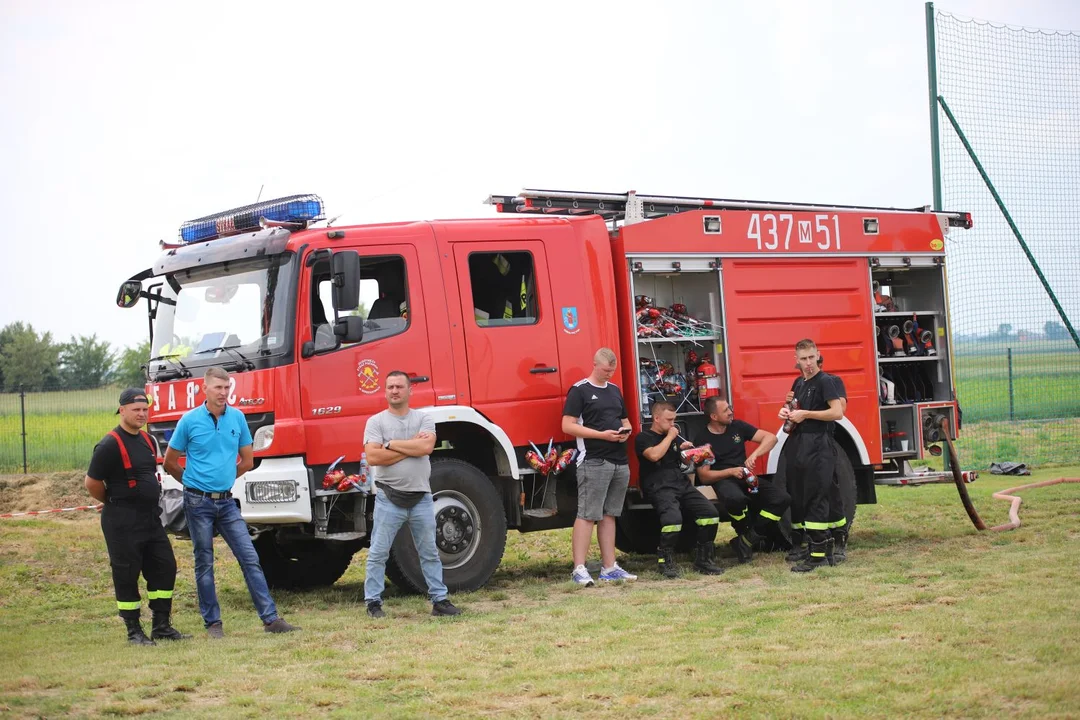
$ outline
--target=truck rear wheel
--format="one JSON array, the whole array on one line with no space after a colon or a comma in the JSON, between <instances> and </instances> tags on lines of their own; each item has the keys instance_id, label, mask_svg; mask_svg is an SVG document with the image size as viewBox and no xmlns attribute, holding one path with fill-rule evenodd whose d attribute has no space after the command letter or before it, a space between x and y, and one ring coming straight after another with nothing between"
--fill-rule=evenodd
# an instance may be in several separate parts
<instances>
[{"instance_id":1,"label":"truck rear wheel","mask_svg":"<svg viewBox=\"0 0 1080 720\"><path fill-rule=\"evenodd\" d=\"M846 527L850 532L856 513L856 504L857 488L855 471L850 458L846 451L840 445L836 443L837 459L835 470L837 479L839 484L840 498L847 523Z\"/></svg>"},{"instance_id":2,"label":"truck rear wheel","mask_svg":"<svg viewBox=\"0 0 1080 720\"><path fill-rule=\"evenodd\" d=\"M331 585L337 581L349 567L354 553L354 547L334 541L306 540L279 544L276 531L268 531L261 534L254 542L265 577L270 588L279 589L307 589Z\"/></svg>"},{"instance_id":3,"label":"truck rear wheel","mask_svg":"<svg viewBox=\"0 0 1080 720\"><path fill-rule=\"evenodd\" d=\"M480 588L488 581L500 563L504 551L507 531L505 514L500 496L489 478L473 465L458 459L434 459L431 464L431 484L436 522L436 540L443 566L443 580L450 592L470 592ZM426 593L427 589L411 533L403 526L392 545L387 566L387 575L399 588L411 592Z\"/></svg>"},{"instance_id":4,"label":"truck rear wheel","mask_svg":"<svg viewBox=\"0 0 1080 720\"><path fill-rule=\"evenodd\" d=\"M658 518L654 510L632 510L626 509L616 520L616 529L615 542L617 549L625 553L648 555L653 555L657 554L660 532L660 526Z\"/></svg>"}]
</instances>

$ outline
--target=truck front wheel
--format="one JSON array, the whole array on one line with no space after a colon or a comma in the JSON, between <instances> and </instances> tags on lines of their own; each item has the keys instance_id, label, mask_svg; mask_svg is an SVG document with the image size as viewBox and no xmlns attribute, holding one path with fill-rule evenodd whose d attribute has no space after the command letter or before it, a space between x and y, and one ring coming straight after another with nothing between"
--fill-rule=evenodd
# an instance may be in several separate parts
<instances>
[{"instance_id":1,"label":"truck front wheel","mask_svg":"<svg viewBox=\"0 0 1080 720\"><path fill-rule=\"evenodd\" d=\"M450 592L470 592L482 587L490 578L501 561L507 533L505 514L500 497L490 479L476 467L461 460L449 458L433 460L431 464L431 481L436 527L436 540L443 566L443 580ZM425 593L427 589L417 553L410 532L404 526L395 538L387 565L387 576L399 587L407 591Z\"/></svg>"},{"instance_id":2,"label":"truck front wheel","mask_svg":"<svg viewBox=\"0 0 1080 720\"><path fill-rule=\"evenodd\" d=\"M350 544L335 541L303 540L285 543L278 542L276 531L268 531L261 534L253 543L269 587L277 589L306 589L331 585L339 579L349 567L355 548Z\"/></svg>"}]
</instances>

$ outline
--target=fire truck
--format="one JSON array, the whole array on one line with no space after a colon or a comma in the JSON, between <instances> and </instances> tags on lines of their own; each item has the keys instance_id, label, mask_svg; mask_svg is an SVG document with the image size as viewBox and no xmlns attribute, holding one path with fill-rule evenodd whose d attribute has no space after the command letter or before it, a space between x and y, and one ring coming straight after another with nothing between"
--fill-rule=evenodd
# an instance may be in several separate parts
<instances>
[{"instance_id":1,"label":"fire truck","mask_svg":"<svg viewBox=\"0 0 1080 720\"><path fill-rule=\"evenodd\" d=\"M777 414L796 375L793 345L802 338L816 339L827 371L844 379L848 405L835 437L842 451L837 471L850 521L858 503L876 502L876 484L928 482L943 474L913 471L912 462L940 453L943 428L955 439L961 426L954 385L946 283L946 241L951 230L971 227L971 215L959 212L562 191L529 190L486 200L499 213L484 219L407 222L341 227L326 223L322 201L314 194L280 198L188 221L154 264L122 284L116 302L124 308L146 300L153 352L145 367L152 405L148 429L163 448L182 414L202 404L202 374L212 365L231 372L229 402L244 413L252 433L255 467L237 480L234 492L272 586L302 588L334 583L367 543L374 505L368 486L323 487L329 467L360 475L366 419L385 408L384 379L394 369L407 373L412 382L412 406L431 414L438 430L431 477L440 552L450 590L468 591L486 583L501 561L508 529L526 532L572 526L576 512L574 467L545 474L528 452L575 446L560 428L568 388L591 373L593 354L601 346L615 349L630 421L636 430L649 425L649 403L661 398L675 402L682 436L692 438L704 427L703 400L718 393L730 399L737 418L778 433L779 445L756 468L760 476L782 483L784 435ZM622 551L654 553L658 530L655 513L639 492L633 459L632 482L616 537ZM393 547L387 575L404 590L425 587L409 533L401 533Z\"/></svg>"}]
</instances>

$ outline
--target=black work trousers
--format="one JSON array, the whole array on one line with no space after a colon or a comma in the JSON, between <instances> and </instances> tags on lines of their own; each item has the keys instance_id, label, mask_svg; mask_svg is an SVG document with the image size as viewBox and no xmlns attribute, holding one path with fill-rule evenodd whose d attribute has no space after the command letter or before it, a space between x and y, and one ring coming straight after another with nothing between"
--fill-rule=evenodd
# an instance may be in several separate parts
<instances>
[{"instance_id":1,"label":"black work trousers","mask_svg":"<svg viewBox=\"0 0 1080 720\"><path fill-rule=\"evenodd\" d=\"M101 524L109 555L117 604L122 617L139 617L140 608L139 575L146 579L148 604L152 611L170 613L177 567L171 544L161 524L158 506L119 504L106 501L102 510Z\"/></svg>"},{"instance_id":2,"label":"black work trousers","mask_svg":"<svg viewBox=\"0 0 1080 720\"><path fill-rule=\"evenodd\" d=\"M696 525L696 540L698 544L713 543L719 522L719 514L715 506L696 489L685 476L675 470L667 470L656 473L643 483L646 497L652 503L659 518L661 527L660 542L660 549L674 550L682 528L684 515Z\"/></svg>"},{"instance_id":3,"label":"black work trousers","mask_svg":"<svg viewBox=\"0 0 1080 720\"><path fill-rule=\"evenodd\" d=\"M837 446L826 432L804 432L798 431L789 438L784 448L788 484L791 494L792 528L805 530L810 542L826 543L831 528L844 526L845 520L835 469Z\"/></svg>"},{"instance_id":4,"label":"black work trousers","mask_svg":"<svg viewBox=\"0 0 1080 720\"><path fill-rule=\"evenodd\" d=\"M712 485L720 503L730 518L732 526L739 535L746 534L751 528L763 537L779 534L778 524L791 503L791 497L783 486L768 479L760 479L758 492L754 494L749 493L744 479L726 478Z\"/></svg>"}]
</instances>

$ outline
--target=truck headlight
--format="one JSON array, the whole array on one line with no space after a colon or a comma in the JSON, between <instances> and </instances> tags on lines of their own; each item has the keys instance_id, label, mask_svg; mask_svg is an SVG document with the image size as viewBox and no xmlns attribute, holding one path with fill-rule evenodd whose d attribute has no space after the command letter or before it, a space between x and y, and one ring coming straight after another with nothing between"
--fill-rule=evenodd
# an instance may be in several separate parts
<instances>
[{"instance_id":1,"label":"truck headlight","mask_svg":"<svg viewBox=\"0 0 1080 720\"><path fill-rule=\"evenodd\" d=\"M257 429L253 437L253 452L264 450L270 447L274 438L274 425L267 425Z\"/></svg>"},{"instance_id":2,"label":"truck headlight","mask_svg":"<svg viewBox=\"0 0 1080 720\"><path fill-rule=\"evenodd\" d=\"M248 503L280 503L293 502L298 499L298 483L293 480L274 480L270 481L250 481L246 483L246 495Z\"/></svg>"}]
</instances>

